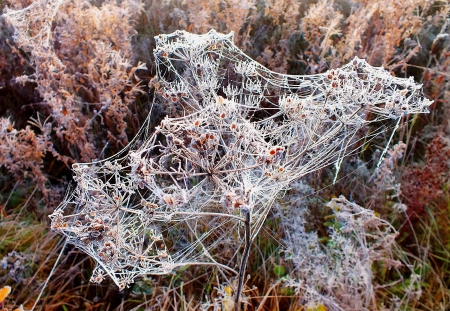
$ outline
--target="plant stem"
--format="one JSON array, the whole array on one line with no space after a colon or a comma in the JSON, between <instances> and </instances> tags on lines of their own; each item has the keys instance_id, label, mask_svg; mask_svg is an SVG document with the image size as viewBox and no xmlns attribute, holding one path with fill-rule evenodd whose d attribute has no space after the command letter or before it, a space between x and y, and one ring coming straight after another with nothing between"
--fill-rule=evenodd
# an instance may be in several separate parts
<instances>
[{"instance_id":1,"label":"plant stem","mask_svg":"<svg viewBox=\"0 0 450 311\"><path fill-rule=\"evenodd\" d=\"M235 311L240 311L240 296L242 291L243 285L243 281L245 274L246 265L248 260L252 240L251 236L250 217L251 211L249 210L242 210L245 214L245 222L244 220L245 228L245 247L243 257L241 263L239 274L239 281L235 296Z\"/></svg>"}]
</instances>

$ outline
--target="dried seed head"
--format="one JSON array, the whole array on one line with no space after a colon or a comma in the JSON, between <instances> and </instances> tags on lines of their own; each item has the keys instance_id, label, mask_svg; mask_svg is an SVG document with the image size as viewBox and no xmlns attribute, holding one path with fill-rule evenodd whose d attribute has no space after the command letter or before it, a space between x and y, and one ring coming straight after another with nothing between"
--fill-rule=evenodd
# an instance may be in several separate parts
<instances>
[{"instance_id":1,"label":"dried seed head","mask_svg":"<svg viewBox=\"0 0 450 311\"><path fill-rule=\"evenodd\" d=\"M81 240L83 243L83 244L87 246L88 245L92 242L91 241L88 237L83 237L85 238L81 238Z\"/></svg>"},{"instance_id":2,"label":"dried seed head","mask_svg":"<svg viewBox=\"0 0 450 311\"><path fill-rule=\"evenodd\" d=\"M152 208L152 209L156 209L157 207L157 205L153 203L149 202L145 202L145 207Z\"/></svg>"},{"instance_id":3,"label":"dried seed head","mask_svg":"<svg viewBox=\"0 0 450 311\"><path fill-rule=\"evenodd\" d=\"M342 151L334 146L348 145L359 127L355 125L366 122L365 113L358 113L358 103L373 104L373 120L390 117L391 109L377 109L385 98L392 102L397 97L401 101L392 109L399 115L404 114L403 110L429 106L429 101L416 103L419 95L413 84L397 83L380 70L360 61L367 71L348 66L311 77L293 78L286 76L275 77L263 68L242 56L217 34L210 36L211 44L223 41L224 54L208 51L204 43L207 36L194 37L203 44L194 44L200 51L194 59L190 52L191 35L185 34L183 39L161 36L157 60L160 83L157 91L161 101L171 104L172 110L153 135L144 127L132 147L109 162L102 161L108 169L92 164L81 165L75 172L80 191L75 193L77 202L68 199L64 216L52 216L53 226L59 228L59 232L79 239L70 239L82 249L93 255L106 272L123 288L139 274L145 274L149 271L164 272L174 265L199 259L204 251L215 250L215 235L222 228L211 228L210 203L219 199L228 213L244 214L255 205L259 207L251 216L262 221L270 205L267 201L306 171L295 166L305 165L313 170L353 152L350 148ZM192 228L196 234L180 245L180 256L171 257L172 238L189 233ZM196 211L186 224L182 215L172 216L179 211L192 215L191 210ZM103 223L93 217L81 218L92 210L97 212ZM184 103L181 111L175 111L171 101ZM359 80L365 72L369 72L366 83ZM167 227L171 221L180 221L176 226ZM106 225L105 214L110 215L111 221ZM172 51L177 51L177 60L172 59ZM226 72L230 70L238 76L227 76ZM121 203L132 206L119 210ZM144 260L145 264L140 269L138 260ZM67 226L67 219L71 232L61 228ZM99 194L107 194L101 202ZM321 115L328 113L334 116L330 118ZM122 163L124 167L122 172L117 163ZM112 242L117 243L114 254ZM199 213L207 213L204 219ZM199 76L207 70L208 75ZM77 226L72 223L79 218ZM82 243L91 243L89 248ZM258 77L249 80L250 75Z\"/></svg>"},{"instance_id":4,"label":"dried seed head","mask_svg":"<svg viewBox=\"0 0 450 311\"><path fill-rule=\"evenodd\" d=\"M111 249L113 252L116 248L115 244L111 241L108 241L104 243L104 248L109 249Z\"/></svg>"},{"instance_id":5,"label":"dried seed head","mask_svg":"<svg viewBox=\"0 0 450 311\"><path fill-rule=\"evenodd\" d=\"M173 197L170 195L164 195L163 198L164 202L169 205L175 205L175 201Z\"/></svg>"},{"instance_id":6,"label":"dried seed head","mask_svg":"<svg viewBox=\"0 0 450 311\"><path fill-rule=\"evenodd\" d=\"M160 257L163 258L167 258L168 256L167 252L166 251L162 251L160 254Z\"/></svg>"},{"instance_id":7,"label":"dried seed head","mask_svg":"<svg viewBox=\"0 0 450 311\"><path fill-rule=\"evenodd\" d=\"M94 281L96 283L100 283L102 282L104 278L103 279L103 275L99 274L100 275L95 276Z\"/></svg>"},{"instance_id":8,"label":"dried seed head","mask_svg":"<svg viewBox=\"0 0 450 311\"><path fill-rule=\"evenodd\" d=\"M102 230L103 228L103 224L97 223L93 223L92 226L93 229L96 230Z\"/></svg>"},{"instance_id":9,"label":"dried seed head","mask_svg":"<svg viewBox=\"0 0 450 311\"><path fill-rule=\"evenodd\" d=\"M235 208L239 208L245 203L240 199L238 199L234 201L233 206Z\"/></svg>"},{"instance_id":10,"label":"dried seed head","mask_svg":"<svg viewBox=\"0 0 450 311\"><path fill-rule=\"evenodd\" d=\"M217 103L221 105L225 104L224 103L224 98L222 96L218 96L217 99Z\"/></svg>"}]
</instances>

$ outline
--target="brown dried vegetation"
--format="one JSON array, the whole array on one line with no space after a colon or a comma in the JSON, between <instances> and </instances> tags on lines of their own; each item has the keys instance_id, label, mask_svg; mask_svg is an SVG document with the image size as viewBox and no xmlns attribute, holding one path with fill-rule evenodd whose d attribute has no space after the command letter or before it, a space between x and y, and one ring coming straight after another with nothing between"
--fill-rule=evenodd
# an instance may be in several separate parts
<instances>
[{"instance_id":1,"label":"brown dried vegetation","mask_svg":"<svg viewBox=\"0 0 450 311\"><path fill-rule=\"evenodd\" d=\"M0 20L0 258L5 258L5 268L0 265L0 287L11 284L12 290L4 305L10 309L24 303L25 309L31 309L63 245L54 234L45 234L47 226L45 216L51 212L71 174L67 168L73 162L92 161L115 153L133 137L150 110L149 100L159 85L151 79L156 73L153 63L154 35L182 29L201 34L213 28L220 32L235 31L236 44L250 56L274 71L295 74L315 74L342 66L355 56L366 59L371 65L386 67L400 77L412 76L423 84L429 98L435 101L430 117L415 117L401 127L396 139L406 143L404 156L395 158L384 174L395 169L400 173L391 176L392 184L399 184L399 196L391 197L392 190L386 188L386 179L373 179L375 167L369 160L378 158L373 150L366 150L362 159L343 163L341 176L359 170L332 187L324 188L320 193L325 199L306 197L305 186L294 186L280 202L280 209L266 221L265 230L255 244L248 270L251 277L246 284L247 310L324 310L322 304L309 304L281 279L286 275L295 276L296 266L280 253L280 244L288 235L279 215L288 206L308 206L310 210L305 227L319 231L318 240L329 241L328 226L339 232L339 224L325 207L324 201L344 193L365 207L378 210L381 218L401 224L409 221L417 233L417 241L400 246L413 250L415 258L405 253L404 267L413 267L415 272L391 269L375 264L377 295L370 304L370 310L389 310L384 301L399 296L399 303L413 310L444 310L449 308L450 245L448 227L450 135L447 122L450 104L450 57L449 18L450 7L446 1L430 0L320 1L195 1L191 0L155 1L68 1L20 0L0 3L8 6ZM41 310L198 310L207 295L210 310L231 310L232 289L218 281L220 276L213 268L191 267L174 274L142 279L133 287L120 292L112 285L94 286L88 283L93 264L75 248L65 252L38 305ZM323 171L303 181L320 190L331 183L330 171ZM379 283L390 283L400 271L406 271L403 281L386 290ZM25 20L15 19L13 11L31 6ZM154 106L152 112L158 118L170 108ZM406 205L406 213L393 214L391 206ZM234 257L224 246L224 258ZM424 283L416 281L419 273ZM387 140L375 142L382 146ZM236 123L229 128L236 131Z\"/></svg>"}]
</instances>

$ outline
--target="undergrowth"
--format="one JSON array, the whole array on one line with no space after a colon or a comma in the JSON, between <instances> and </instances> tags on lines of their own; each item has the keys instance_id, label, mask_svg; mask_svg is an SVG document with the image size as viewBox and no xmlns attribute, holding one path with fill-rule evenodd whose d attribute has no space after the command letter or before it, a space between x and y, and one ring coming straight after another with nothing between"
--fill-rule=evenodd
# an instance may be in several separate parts
<instances>
[{"instance_id":1,"label":"undergrowth","mask_svg":"<svg viewBox=\"0 0 450 311\"><path fill-rule=\"evenodd\" d=\"M90 282L96 262L50 230L49 216L64 198L67 185L72 182L71 164L105 159L117 153L135 137L150 111L153 118L148 128L151 132L174 108L154 101L159 86L153 53L156 44L153 37L180 29L201 34L213 29L224 33L235 31L235 44L248 55L273 71L294 74L314 74L340 67L358 55L374 66L383 66L398 77L411 77L423 84L425 95L434 101L430 113L406 116L395 133L383 162L377 166L395 124L358 153L345 158L335 184L334 168L325 168L291 184L277 199L251 249L243 291L243 305L246 310L445 310L450 308L450 226L449 142L450 54L449 21L450 7L446 1L431 0L373 1L179 1L61 1L0 1L4 11L0 19L0 228L0 287L11 286L11 293L0 301L0 307L11 310L232 310L234 306L233 290L238 280L213 266L182 266L165 275L146 275L122 291L109 279L98 285ZM215 256L232 268L237 270L241 253L224 245ZM14 21L14 11L29 7L28 20ZM389 237L382 244L376 244L379 236ZM386 223L392 225L392 231L381 230ZM363 226L369 235L356 235ZM351 256L363 252L367 257Z\"/></svg>"}]
</instances>

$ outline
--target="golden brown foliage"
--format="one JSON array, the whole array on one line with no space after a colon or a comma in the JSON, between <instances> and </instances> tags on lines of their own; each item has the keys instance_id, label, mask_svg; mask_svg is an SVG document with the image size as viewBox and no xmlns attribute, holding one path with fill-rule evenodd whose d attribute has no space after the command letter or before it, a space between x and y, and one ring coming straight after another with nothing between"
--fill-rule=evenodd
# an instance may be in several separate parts
<instances>
[{"instance_id":1,"label":"golden brown foliage","mask_svg":"<svg viewBox=\"0 0 450 311\"><path fill-rule=\"evenodd\" d=\"M405 157L388 157L389 163L399 171L405 171L390 180L403 191L400 197L391 198L383 178L371 184L374 166L359 160L342 168L345 173L366 170L348 184L344 182L321 191L328 199L343 192L376 210L386 212L397 203L406 204L406 218L416 213L422 217L410 218L413 228L421 220L435 223L437 230L418 238L424 241L437 232L446 236L435 238L435 245L422 245L409 257L411 267L427 281L421 285L409 275L387 296L375 296L374 310L386 310L385 301L395 296L412 310L445 310L449 305L448 226L448 168L449 147L447 133L450 91L450 69L449 6L446 0L377 0L373 1L321 0L213 1L173 0L76 1L11 0L8 4L9 17L3 16L18 31L12 39L2 27L0 62L0 165L2 170L0 200L0 258L16 249L41 260L36 264L30 264L33 276L24 277L30 284L18 284L11 278L1 278L13 288L5 302L10 310L16 302L30 309L60 250L51 234L42 239L47 223L29 226L28 218L47 214L59 194L52 191L71 174L55 168L55 158L61 166L75 161L91 161L120 148L136 133L136 119L145 119L149 107L138 100L154 72L153 63L154 35L182 29L201 34L213 28L220 32L235 31L235 43L250 56L269 68L279 72L297 74L319 73L342 65L355 56L366 59L371 65L384 66L399 76L413 76L423 83L429 97L435 101L431 118L418 118L403 127ZM202 267L192 267L173 275L143 279L125 293L119 293L113 286L94 287L86 284L93 266L72 249L62 262L38 304L42 310L70 309L102 310L143 308L158 310L199 310L206 295L211 304L208 310L228 308L230 284L221 283L218 271ZM286 276L297 268L279 253L280 241L285 235L276 217L271 217L252 254L248 272L252 275L246 285L248 310L306 310L305 301L283 285L279 271L286 268ZM308 229L319 230L318 239L327 240L326 226L322 225L323 199L303 198L299 190L291 200L314 208L308 218ZM330 184L326 172L314 176L310 184L320 188ZM391 282L393 271L378 267L377 281ZM381 218L390 218L401 224L406 220L402 216L382 213ZM410 293L424 291L421 297L414 295L403 297L400 293L409 286ZM36 188L44 195L28 196L29 190ZM440 217L428 221L430 207ZM37 116L50 117L46 123L29 117ZM21 102L9 94L20 94L27 102ZM223 258L232 258L232 254L225 247ZM429 143L424 156L420 146ZM412 237L404 246L412 249ZM323 310L324 306L319 304L310 308ZM412 145L418 135L425 138ZM147 62L148 72L139 61ZM421 157L426 157L425 163L419 164ZM0 268L2 277L9 274ZM439 251L429 250L438 245ZM22 10L15 16L13 10ZM34 98L30 91L35 88Z\"/></svg>"}]
</instances>

